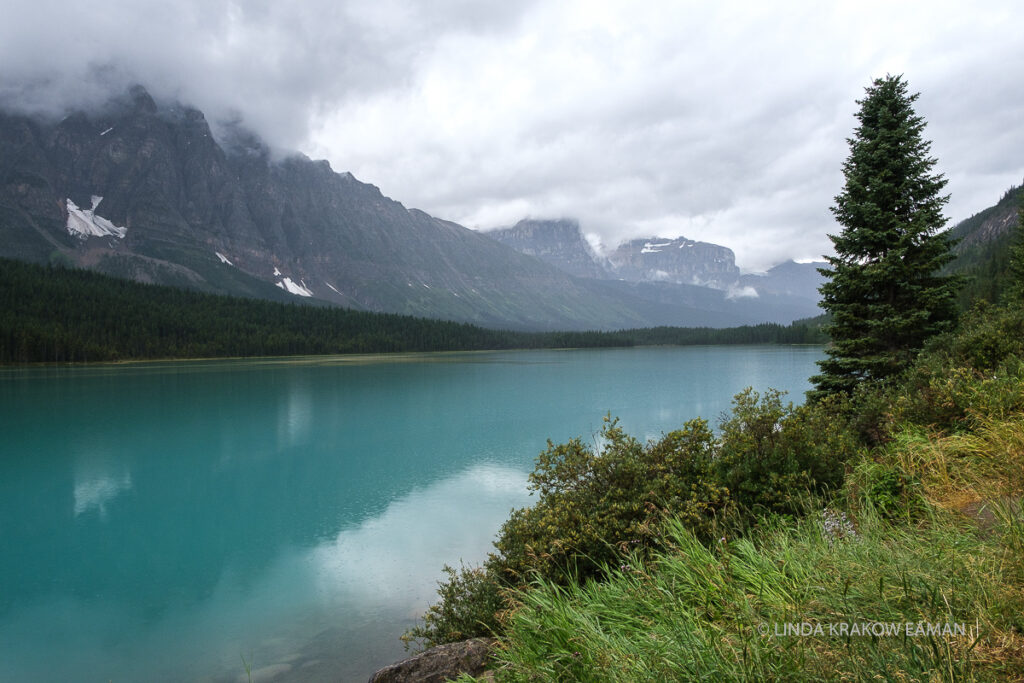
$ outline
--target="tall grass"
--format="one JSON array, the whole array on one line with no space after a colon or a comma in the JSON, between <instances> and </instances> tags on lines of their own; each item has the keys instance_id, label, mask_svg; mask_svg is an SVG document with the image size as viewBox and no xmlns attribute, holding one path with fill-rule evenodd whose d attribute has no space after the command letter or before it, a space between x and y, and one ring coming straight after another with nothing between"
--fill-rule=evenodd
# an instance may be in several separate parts
<instances>
[{"instance_id":1,"label":"tall grass","mask_svg":"<svg viewBox=\"0 0 1024 683\"><path fill-rule=\"evenodd\" d=\"M930 502L946 508L961 508L970 502L1007 497L1020 497L1024 490L1024 413L1001 417L980 414L974 417L975 425L971 432L946 435L915 426L907 426L898 431L888 456L905 472L919 479Z\"/></svg>"},{"instance_id":2,"label":"tall grass","mask_svg":"<svg viewBox=\"0 0 1024 683\"><path fill-rule=\"evenodd\" d=\"M609 568L610 580L578 586L560 586L542 581L524 595L524 606L514 615L508 637L497 655L499 681L819 680L1004 680L1024 677L1024 639L1021 621L1024 605L1020 579L1024 554L1020 553L1024 524L1019 511L1006 508L998 523L998 533L986 536L937 512L917 528L896 524L868 511L857 522L856 534L840 539L827 532L819 519L807 519L794 526L769 526L746 538L705 547L680 524L669 531L671 548L647 563L637 562ZM964 634L907 637L904 626L896 636L830 635L828 628L867 622L963 624ZM787 624L821 625L819 635L783 635Z\"/></svg>"}]
</instances>

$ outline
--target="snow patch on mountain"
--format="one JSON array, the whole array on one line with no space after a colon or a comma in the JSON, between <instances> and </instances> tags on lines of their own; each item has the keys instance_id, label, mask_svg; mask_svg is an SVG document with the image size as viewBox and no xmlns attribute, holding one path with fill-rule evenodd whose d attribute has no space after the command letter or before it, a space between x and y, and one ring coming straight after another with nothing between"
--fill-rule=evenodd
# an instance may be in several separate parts
<instances>
[{"instance_id":1,"label":"snow patch on mountain","mask_svg":"<svg viewBox=\"0 0 1024 683\"><path fill-rule=\"evenodd\" d=\"M80 238L111 236L123 239L127 231L126 227L117 226L107 219L98 216L95 212L103 197L94 195L90 198L92 204L90 209L79 208L70 198L65 199L68 212L66 227L69 233Z\"/></svg>"},{"instance_id":2,"label":"snow patch on mountain","mask_svg":"<svg viewBox=\"0 0 1024 683\"><path fill-rule=\"evenodd\" d=\"M220 259L221 262L230 266L233 266L233 263L225 256L219 252L215 252L216 256Z\"/></svg>"},{"instance_id":3,"label":"snow patch on mountain","mask_svg":"<svg viewBox=\"0 0 1024 683\"><path fill-rule=\"evenodd\" d=\"M662 242L658 243L646 242L644 246L641 251L642 254L653 253L657 253L661 252L662 248L669 246L672 242Z\"/></svg>"},{"instance_id":4,"label":"snow patch on mountain","mask_svg":"<svg viewBox=\"0 0 1024 683\"><path fill-rule=\"evenodd\" d=\"M313 297L313 292L307 288L302 280L298 283L294 282L290 277L284 277L280 282L276 283L276 286L292 294L300 296L309 297ZM279 273L275 267L275 274L279 274Z\"/></svg>"}]
</instances>

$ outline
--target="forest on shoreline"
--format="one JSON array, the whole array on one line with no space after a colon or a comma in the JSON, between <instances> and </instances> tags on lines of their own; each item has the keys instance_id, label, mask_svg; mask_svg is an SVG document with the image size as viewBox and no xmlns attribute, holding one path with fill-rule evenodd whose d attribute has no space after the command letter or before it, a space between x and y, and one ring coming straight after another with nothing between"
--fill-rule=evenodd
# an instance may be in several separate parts
<instances>
[{"instance_id":1,"label":"forest on shoreline","mask_svg":"<svg viewBox=\"0 0 1024 683\"><path fill-rule=\"evenodd\" d=\"M0 364L94 362L132 360L408 352L525 349L626 347L649 345L740 344L819 344L827 341L816 318L787 326L769 323L725 329L664 327L600 332L531 332L489 329L468 324L402 315L357 311L305 303L288 304L211 294L164 286L143 284L77 269L0 259Z\"/></svg>"}]
</instances>

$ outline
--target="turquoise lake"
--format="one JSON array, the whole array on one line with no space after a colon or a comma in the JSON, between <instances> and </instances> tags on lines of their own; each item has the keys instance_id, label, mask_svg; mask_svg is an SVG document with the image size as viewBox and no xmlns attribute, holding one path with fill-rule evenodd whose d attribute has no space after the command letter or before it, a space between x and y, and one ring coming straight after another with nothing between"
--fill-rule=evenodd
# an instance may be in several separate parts
<instances>
[{"instance_id":1,"label":"turquoise lake","mask_svg":"<svg viewBox=\"0 0 1024 683\"><path fill-rule=\"evenodd\" d=\"M365 681L374 669L406 656L398 637L433 600L442 565L481 562L509 509L528 504L527 475L545 443L580 436L593 443L607 412L619 417L628 434L652 439L699 415L716 424L735 394L747 386L784 389L799 403L823 354L821 347L740 346L515 352L177 362L0 370L0 681L246 681L245 661L258 681Z\"/></svg>"}]
</instances>

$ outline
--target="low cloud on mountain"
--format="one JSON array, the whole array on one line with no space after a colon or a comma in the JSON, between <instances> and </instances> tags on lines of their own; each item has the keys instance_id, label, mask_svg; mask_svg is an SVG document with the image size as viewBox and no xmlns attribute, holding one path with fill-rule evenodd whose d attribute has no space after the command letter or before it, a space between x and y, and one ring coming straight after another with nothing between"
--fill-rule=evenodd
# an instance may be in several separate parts
<instances>
[{"instance_id":1,"label":"low cloud on mountain","mask_svg":"<svg viewBox=\"0 0 1024 683\"><path fill-rule=\"evenodd\" d=\"M884 73L903 73L921 97L918 103L953 198L947 213L955 221L987 205L1022 177L1024 57L1018 35L1024 9L1009 0L971 7L960 3L792 3L783 8L762 3L478 3L461 0L425 4L408 1L279 3L182 0L171 5L112 0L91 3L5 1L0 29L0 102L9 107L54 112L100 100L132 83L142 83L158 98L178 98L205 110L213 119L239 119L278 148L297 148L380 186L386 195L477 229L511 224L523 217L575 216L607 245L636 236L680 236L731 246L743 268L761 268L789 257L814 259L830 247L826 234L837 229L827 208L843 183L840 169L862 88Z\"/></svg>"}]
</instances>

